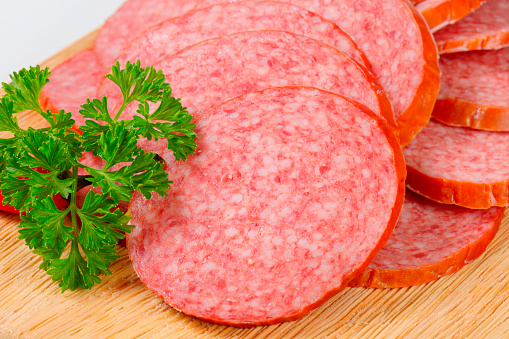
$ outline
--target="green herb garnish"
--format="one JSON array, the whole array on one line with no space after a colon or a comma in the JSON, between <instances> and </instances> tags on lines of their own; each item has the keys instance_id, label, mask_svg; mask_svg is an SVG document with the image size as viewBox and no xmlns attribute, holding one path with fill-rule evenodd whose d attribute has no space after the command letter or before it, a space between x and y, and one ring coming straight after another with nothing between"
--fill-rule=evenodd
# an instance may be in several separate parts
<instances>
[{"instance_id":1,"label":"green herb garnish","mask_svg":"<svg viewBox=\"0 0 509 339\"><path fill-rule=\"evenodd\" d=\"M39 267L47 271L62 289L90 288L101 281L97 275L110 273L109 266L119 257L114 248L118 240L124 237L123 232L130 232L133 226L128 224L130 218L115 207L121 201L129 201L134 191L140 191L147 199L151 199L151 191L163 196L171 184L158 155L138 149L137 142L140 137L156 141L161 138L168 139L168 145L177 160L184 160L196 150L194 127L192 117L176 98L171 96L171 89L162 72L151 67L141 68L139 61L134 64L127 62L126 69L121 69L118 62L112 68L112 73L106 76L120 87L124 101L117 112L108 112L106 97L87 101L79 112L87 119L85 126L80 127L81 135L72 129L75 122L71 113L61 110L57 113L42 110L39 103L39 97L42 87L49 82L50 73L47 68L42 71L39 66L11 74L11 84L1 83L6 93L0 100L0 131L8 131L14 135L10 138L0 139L0 187L5 203L25 213L19 226L20 239L24 239L31 250L42 257L43 261ZM15 114L27 110L37 111L49 123L50 127L39 129L29 128L25 130L19 127ZM103 168L95 169L80 163L83 153L89 151L106 162ZM87 194L82 209L76 205L76 192L87 184L102 188L102 196L92 190ZM138 102L138 110L132 120L118 120L124 109L133 102ZM58 193L70 202L66 210L59 210L52 197ZM149 102L160 103L152 114L149 110ZM66 226L63 219L70 214L72 226ZM78 175L78 168L86 170L90 175Z\"/></svg>"}]
</instances>

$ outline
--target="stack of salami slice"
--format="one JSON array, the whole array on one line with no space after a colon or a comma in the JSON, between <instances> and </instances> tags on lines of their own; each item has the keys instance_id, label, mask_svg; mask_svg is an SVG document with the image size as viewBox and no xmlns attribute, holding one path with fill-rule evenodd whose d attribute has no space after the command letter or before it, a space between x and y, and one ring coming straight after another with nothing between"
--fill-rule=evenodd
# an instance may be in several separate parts
<instances>
[{"instance_id":1,"label":"stack of salami slice","mask_svg":"<svg viewBox=\"0 0 509 339\"><path fill-rule=\"evenodd\" d=\"M103 26L91 50L83 51L52 71L51 83L43 90L43 103L47 108L71 110L79 126L85 123L77 111L86 98L107 96L112 111L121 99L118 89L103 76L114 61L137 61L163 70L174 92L194 116L198 134L196 154L183 163L175 161L164 142L139 141L139 147L159 154L167 163L168 175L174 182L166 197L148 199L136 194L129 206L135 228L126 239L132 263L142 282L176 309L212 322L242 326L269 324L298 319L347 286L400 287L426 283L452 273L482 254L495 235L509 199L509 167L506 160L509 149L509 95L509 49L451 54L438 59L438 49L429 27L435 29L441 52L472 48L502 48L507 42L507 9L501 0L475 1L453 0L446 1L424 0L415 6L405 0L299 0L288 3L276 1L178 0L128 0ZM475 35L471 26L482 20L486 36ZM481 16L498 11L500 17L493 26ZM122 117L129 118L136 114L136 107L126 107ZM479 10L457 23L440 29L481 6ZM88 156L90 164L101 163Z\"/></svg>"},{"instance_id":2,"label":"stack of salami slice","mask_svg":"<svg viewBox=\"0 0 509 339\"><path fill-rule=\"evenodd\" d=\"M425 283L454 272L481 254L494 236L503 214L503 207L509 203L509 166L507 159L509 152L509 57L508 39L509 29L509 5L506 1L488 0L482 7L464 19L437 31L435 36L440 53L441 83L440 90L430 122L403 151L407 166L406 187L430 200L426 200L408 192L400 219L390 240L364 272L351 282L350 286L387 287L399 287ZM417 6L425 4L433 0L426 0Z\"/></svg>"}]
</instances>

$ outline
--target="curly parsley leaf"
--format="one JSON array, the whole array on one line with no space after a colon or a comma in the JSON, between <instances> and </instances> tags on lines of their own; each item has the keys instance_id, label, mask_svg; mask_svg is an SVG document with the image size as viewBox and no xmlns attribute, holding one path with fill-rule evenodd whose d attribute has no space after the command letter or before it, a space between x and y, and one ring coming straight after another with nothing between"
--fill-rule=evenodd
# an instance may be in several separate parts
<instances>
[{"instance_id":1,"label":"curly parsley leaf","mask_svg":"<svg viewBox=\"0 0 509 339\"><path fill-rule=\"evenodd\" d=\"M123 108L133 101L144 102L148 101L155 102L161 100L163 91L170 88L170 86L167 82L162 71L157 71L152 67L142 68L139 60L135 63L127 62L125 69L121 69L118 60L112 68L112 73L105 76L115 83L119 88L123 97Z\"/></svg>"},{"instance_id":2,"label":"curly parsley leaf","mask_svg":"<svg viewBox=\"0 0 509 339\"><path fill-rule=\"evenodd\" d=\"M72 119L72 113L61 110L57 113L53 113L49 110L45 112L41 112L41 115L47 120L51 127L49 128L52 130L60 130L67 128L72 128L76 121Z\"/></svg>"},{"instance_id":3,"label":"curly parsley leaf","mask_svg":"<svg viewBox=\"0 0 509 339\"><path fill-rule=\"evenodd\" d=\"M1 188L2 194L4 198L2 203L5 205L9 205L20 211L25 211L31 208L32 201L31 186L26 183L26 180L15 178L10 178L10 181L6 182L4 179L7 177L3 176L0 180L2 180Z\"/></svg>"},{"instance_id":4,"label":"curly parsley leaf","mask_svg":"<svg viewBox=\"0 0 509 339\"><path fill-rule=\"evenodd\" d=\"M78 112L83 115L83 118L88 119L94 119L98 121L111 122L113 121L108 111L107 97L103 97L102 100L96 99L91 100L87 99L85 104L81 106L83 108Z\"/></svg>"},{"instance_id":5,"label":"curly parsley leaf","mask_svg":"<svg viewBox=\"0 0 509 339\"><path fill-rule=\"evenodd\" d=\"M53 248L58 252L63 252L67 246L67 242L73 239L73 233L72 235L73 228L65 225L64 223L64 219L68 212L68 210L60 211L51 197L36 201L37 202L29 213L39 224L43 224L46 226L42 229L43 235L44 248Z\"/></svg>"},{"instance_id":6,"label":"curly parsley leaf","mask_svg":"<svg viewBox=\"0 0 509 339\"><path fill-rule=\"evenodd\" d=\"M51 261L59 258L63 254L54 248L45 248L43 243L44 237L43 229L46 227L46 223L39 223L32 214L30 214L20 216L22 220L18 228L19 234L19 239L24 239L27 245L33 252L33 253L41 256L43 260L39 268L47 271L51 266Z\"/></svg>"},{"instance_id":7,"label":"curly parsley leaf","mask_svg":"<svg viewBox=\"0 0 509 339\"><path fill-rule=\"evenodd\" d=\"M87 266L91 274L95 275L104 274L108 275L112 273L109 268L112 263L119 258L119 256L111 245L106 245L102 247L95 250L90 250L85 247L84 246L83 251L87 258Z\"/></svg>"},{"instance_id":8,"label":"curly parsley leaf","mask_svg":"<svg viewBox=\"0 0 509 339\"><path fill-rule=\"evenodd\" d=\"M9 138L7 139L0 139L0 175L5 168L7 164L7 161L17 153L16 150L16 145L18 140L15 138Z\"/></svg>"},{"instance_id":9,"label":"curly parsley leaf","mask_svg":"<svg viewBox=\"0 0 509 339\"><path fill-rule=\"evenodd\" d=\"M149 114L149 105L146 103L139 105L138 113L143 117L134 116L134 126L138 131L141 136L150 140L154 139L156 141L160 138L166 138L168 141L168 149L173 150L174 157L178 160L182 159L186 160L188 154L192 154L196 149L196 141L195 143L196 133L192 130L197 126L191 122L193 117L188 113L186 108L181 105L180 100L171 96L171 90L164 90L160 105L153 114Z\"/></svg>"},{"instance_id":10,"label":"curly parsley leaf","mask_svg":"<svg viewBox=\"0 0 509 339\"><path fill-rule=\"evenodd\" d=\"M30 67L28 70L24 68L17 73L15 72L10 76L11 80L11 84L2 83L3 88L13 103L16 111L17 112L28 110L33 110L38 112L42 112L39 102L40 93L42 89L49 81L49 77L51 74L48 67L42 70L38 64L36 67Z\"/></svg>"},{"instance_id":11,"label":"curly parsley leaf","mask_svg":"<svg viewBox=\"0 0 509 339\"><path fill-rule=\"evenodd\" d=\"M19 226L19 239L24 239L27 245L30 249L39 248L43 247L43 236L44 238L43 228L47 225L38 223L32 214L26 215L21 215L21 222Z\"/></svg>"},{"instance_id":12,"label":"curly parsley leaf","mask_svg":"<svg viewBox=\"0 0 509 339\"><path fill-rule=\"evenodd\" d=\"M94 284L101 282L100 278L93 274L88 266L86 261L81 254L79 248L78 241L75 237L71 242L71 249L68 257L55 259L51 261L51 269L46 271L49 273L54 281L60 281L59 285L62 289L62 294L66 289L75 290L76 288L91 289Z\"/></svg>"},{"instance_id":13,"label":"curly parsley leaf","mask_svg":"<svg viewBox=\"0 0 509 339\"><path fill-rule=\"evenodd\" d=\"M5 96L0 99L0 131L9 131L15 133L20 130L17 120L14 116L14 105L13 101L6 96Z\"/></svg>"},{"instance_id":14,"label":"curly parsley leaf","mask_svg":"<svg viewBox=\"0 0 509 339\"><path fill-rule=\"evenodd\" d=\"M141 150L131 164L123 167L116 171L108 171L104 169L99 170L91 168L86 169L93 176L89 179L94 187L100 187L105 191L109 192L111 198L116 203L123 201L129 201L132 197L132 192L138 190L149 199L151 196L151 192L156 192L162 196L166 194L166 190L169 189L170 182L166 173L163 169L164 165L154 160L156 154L152 153L146 153Z\"/></svg>"},{"instance_id":15,"label":"curly parsley leaf","mask_svg":"<svg viewBox=\"0 0 509 339\"><path fill-rule=\"evenodd\" d=\"M123 215L121 211L116 208L116 203L105 195L99 195L91 190L86 197L82 209L78 210L78 214L82 222L82 229L80 233L80 242L84 248L91 250L98 250L109 244L116 244L118 240L124 237L123 232L130 232L133 226L127 224L129 217Z\"/></svg>"},{"instance_id":16,"label":"curly parsley leaf","mask_svg":"<svg viewBox=\"0 0 509 339\"><path fill-rule=\"evenodd\" d=\"M102 125L92 120L86 120L85 125L80 127L80 131L84 132L82 135L83 145L84 149L88 152L92 152L96 156L101 147L98 142L102 134L110 130L110 126L106 125Z\"/></svg>"},{"instance_id":17,"label":"curly parsley leaf","mask_svg":"<svg viewBox=\"0 0 509 339\"><path fill-rule=\"evenodd\" d=\"M123 168L119 171L121 176L126 176L130 178L130 183L134 189L143 194L147 199L151 199L151 192L155 192L162 196L166 196L166 192L170 187L171 181L169 181L167 173L164 170L164 164L155 161L155 153L147 153L141 152L131 165Z\"/></svg>"},{"instance_id":18,"label":"curly parsley leaf","mask_svg":"<svg viewBox=\"0 0 509 339\"><path fill-rule=\"evenodd\" d=\"M21 211L25 211L32 207L33 202L32 187L27 181L32 177L36 177L42 180L41 174L31 168L24 167L19 165L14 157L8 157L6 161L5 167L0 174L0 187L2 194L4 197L3 204L8 204Z\"/></svg>"},{"instance_id":19,"label":"curly parsley leaf","mask_svg":"<svg viewBox=\"0 0 509 339\"><path fill-rule=\"evenodd\" d=\"M91 175L90 181L94 187L99 187L103 190L108 193L114 203L117 204L121 201L129 201L132 197L132 188L129 184L130 179L122 176L118 171L114 171L98 170L91 168L88 170Z\"/></svg>"},{"instance_id":20,"label":"curly parsley leaf","mask_svg":"<svg viewBox=\"0 0 509 339\"><path fill-rule=\"evenodd\" d=\"M97 153L100 157L106 161L104 168L108 169L117 164L123 162L132 162L139 150L137 146L137 135L135 130L129 130L126 126L125 121L119 121L118 123L111 125L111 128L107 131L101 134L100 138L97 142L100 147Z\"/></svg>"},{"instance_id":21,"label":"curly parsley leaf","mask_svg":"<svg viewBox=\"0 0 509 339\"><path fill-rule=\"evenodd\" d=\"M68 155L68 145L60 139L49 134L42 130L36 130L29 127L23 140L24 151L18 161L20 165L28 167L41 167L46 170L54 171L58 170L62 165L66 166L63 170L69 169L71 165L71 159Z\"/></svg>"}]
</instances>

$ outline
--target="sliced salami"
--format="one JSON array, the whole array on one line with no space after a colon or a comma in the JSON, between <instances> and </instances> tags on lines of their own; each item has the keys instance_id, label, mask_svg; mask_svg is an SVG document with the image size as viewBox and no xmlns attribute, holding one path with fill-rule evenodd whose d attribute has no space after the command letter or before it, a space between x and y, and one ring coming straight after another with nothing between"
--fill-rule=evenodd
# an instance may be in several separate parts
<instances>
[{"instance_id":1,"label":"sliced salami","mask_svg":"<svg viewBox=\"0 0 509 339\"><path fill-rule=\"evenodd\" d=\"M438 55L434 41L425 21L413 5L405 1L399 0L295 0L291 3L316 13L337 24L353 37L367 57L373 68L374 72L392 104L400 133L400 141L403 147L409 143L418 132L428 122L438 93L440 73L438 65ZM203 0L194 8L202 8L219 3L237 1L231 0Z\"/></svg>"},{"instance_id":2,"label":"sliced salami","mask_svg":"<svg viewBox=\"0 0 509 339\"><path fill-rule=\"evenodd\" d=\"M440 61L440 66L442 70L441 86L438 99L433 112L433 117L446 124L457 126L464 126L479 129L497 131L509 131L509 97L508 93L509 81L509 48L493 51L475 51L464 53L456 53L443 56Z\"/></svg>"},{"instance_id":3,"label":"sliced salami","mask_svg":"<svg viewBox=\"0 0 509 339\"><path fill-rule=\"evenodd\" d=\"M151 26L161 22L169 18L180 16L194 7L199 0L128 0L107 20L99 32L97 37L94 42L94 51L97 53L99 62L106 68L110 68L122 50L130 41L140 35Z\"/></svg>"},{"instance_id":4,"label":"sliced salami","mask_svg":"<svg viewBox=\"0 0 509 339\"><path fill-rule=\"evenodd\" d=\"M192 115L197 119L210 108L227 100L254 90L280 86L310 86L344 95L363 104L388 121L396 128L389 102L373 75L365 68L343 53L327 45L307 37L278 31L255 31L235 34L205 41L185 49L155 65L156 69L161 69L172 86L174 96L179 97ZM135 113L136 105L124 110L122 118L129 118ZM109 98L113 98L115 89L118 97L120 92L113 86L104 89Z\"/></svg>"},{"instance_id":5,"label":"sliced salami","mask_svg":"<svg viewBox=\"0 0 509 339\"><path fill-rule=\"evenodd\" d=\"M495 206L506 206L509 202L509 166L506 158L509 153L509 133L478 131L466 128L448 126L432 120L428 125L404 151L408 174L407 187L414 191L435 201L447 204L454 204L468 208L485 209Z\"/></svg>"},{"instance_id":6,"label":"sliced salami","mask_svg":"<svg viewBox=\"0 0 509 339\"><path fill-rule=\"evenodd\" d=\"M400 147L391 129L364 107L335 94L311 88L286 87L253 92L215 107L197 122L198 153L184 163L175 161L170 151L163 150L162 155L169 164L168 176L174 181L167 198L155 197L148 201L137 193L131 203L132 224L137 225L127 239L128 251L135 270L143 282L171 306L185 313L211 322L243 326L268 324L297 319L317 307L346 286L349 281L365 267L388 238L400 212L403 200L405 171Z\"/></svg>"},{"instance_id":7,"label":"sliced salami","mask_svg":"<svg viewBox=\"0 0 509 339\"><path fill-rule=\"evenodd\" d=\"M208 39L245 31L270 30L284 31L310 37L334 47L350 56L358 62L370 68L367 59L350 36L335 24L313 13L291 4L271 1L248 1L238 3L222 4L191 12L179 17L168 20L152 28L130 43L118 58L122 65L128 60L134 62L139 58L144 65L153 65L162 59L175 53L189 46Z\"/></svg>"},{"instance_id":8,"label":"sliced salami","mask_svg":"<svg viewBox=\"0 0 509 339\"><path fill-rule=\"evenodd\" d=\"M446 27L435 33L435 38L440 53L451 53L470 50L493 49L497 49L505 47L509 45L509 2L497 0L490 0L478 10L455 24Z\"/></svg>"},{"instance_id":9,"label":"sliced salami","mask_svg":"<svg viewBox=\"0 0 509 339\"><path fill-rule=\"evenodd\" d=\"M96 98L98 87L105 73L104 68L99 64L95 53L91 50L85 50L78 53L65 62L53 69L50 78L50 82L41 90L40 99L41 107L56 112L63 108L67 112L73 112L73 118L79 126L85 123L80 113L79 115L80 106L85 103L87 98Z\"/></svg>"},{"instance_id":10,"label":"sliced salami","mask_svg":"<svg viewBox=\"0 0 509 339\"><path fill-rule=\"evenodd\" d=\"M487 0L426 0L416 5L417 10L421 13L427 22L432 32L436 32L446 26L452 24L465 17L483 5Z\"/></svg>"},{"instance_id":11,"label":"sliced salami","mask_svg":"<svg viewBox=\"0 0 509 339\"><path fill-rule=\"evenodd\" d=\"M473 210L457 206L438 204L408 191L400 217L390 239L363 273L350 282L349 286L358 286L380 288L389 288L404 287L423 284L436 280L443 276L454 273L481 255L495 236L499 227L504 211L502 207L493 207L487 210Z\"/></svg>"}]
</instances>

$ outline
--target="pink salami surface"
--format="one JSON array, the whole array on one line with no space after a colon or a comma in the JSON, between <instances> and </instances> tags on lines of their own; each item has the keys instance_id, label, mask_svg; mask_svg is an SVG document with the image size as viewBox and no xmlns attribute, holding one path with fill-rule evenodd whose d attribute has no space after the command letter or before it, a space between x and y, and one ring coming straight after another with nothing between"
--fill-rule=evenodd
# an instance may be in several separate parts
<instances>
[{"instance_id":1,"label":"pink salami surface","mask_svg":"<svg viewBox=\"0 0 509 339\"><path fill-rule=\"evenodd\" d=\"M493 49L497 49L505 47L509 45L509 2L501 0L490 0L478 10L455 24L445 27L434 34L437 44L440 53L450 53L470 50Z\"/></svg>"},{"instance_id":2,"label":"pink salami surface","mask_svg":"<svg viewBox=\"0 0 509 339\"><path fill-rule=\"evenodd\" d=\"M83 125L84 121L79 113L82 104L86 103L86 98L96 98L98 87L105 73L103 68L98 62L95 53L90 50L84 50L65 62L53 69L50 77L50 81L41 91L40 99L42 108L56 112L61 109L73 113L73 119L76 120L77 125Z\"/></svg>"},{"instance_id":3,"label":"pink salami surface","mask_svg":"<svg viewBox=\"0 0 509 339\"><path fill-rule=\"evenodd\" d=\"M429 121L439 87L439 80L438 55L433 38L421 16L410 3L400 0L296 0L291 3L316 13L337 24L353 37L372 65L374 72L392 104L400 132L400 141L403 146L409 143L422 127ZM219 3L228 2L237 2L234 0L203 0L194 8L202 8Z\"/></svg>"},{"instance_id":4,"label":"pink salami surface","mask_svg":"<svg viewBox=\"0 0 509 339\"><path fill-rule=\"evenodd\" d=\"M161 69L172 87L174 96L180 98L191 114L198 118L211 108L227 100L251 91L280 86L310 86L344 95L367 106L378 115L383 117L395 126L390 104L375 79L368 70L341 52L327 45L307 37L278 31L257 31L239 33L205 41L185 49L155 65L155 69ZM109 86L101 89L99 93L106 93L110 101L120 96L119 89L107 82ZM133 115L138 105L125 109L122 118L128 118Z\"/></svg>"},{"instance_id":5,"label":"pink salami surface","mask_svg":"<svg viewBox=\"0 0 509 339\"><path fill-rule=\"evenodd\" d=\"M487 210L473 210L457 206L440 204L419 196L411 192L406 192L405 202L398 222L390 238L364 272L351 282L349 286L360 286L382 288L404 287L422 284L435 280L445 275L452 274L482 254L497 232L504 210L500 207L493 207Z\"/></svg>"},{"instance_id":6,"label":"pink salami surface","mask_svg":"<svg viewBox=\"0 0 509 339\"><path fill-rule=\"evenodd\" d=\"M463 53L457 53L441 56L440 65L442 70L441 87L438 99L433 112L433 117L447 124L458 126L465 126L480 129L498 131L509 131L509 97L508 93L509 83L509 48L492 51L475 51Z\"/></svg>"},{"instance_id":7,"label":"pink salami surface","mask_svg":"<svg viewBox=\"0 0 509 339\"><path fill-rule=\"evenodd\" d=\"M404 153L408 172L407 185L410 189L431 199L442 203L459 205L470 208L480 208L484 209L494 206L506 206L509 201L509 166L506 158L509 153L509 133L478 131L466 128L448 126L435 121L431 121L428 125L409 146L404 149Z\"/></svg>"},{"instance_id":8,"label":"pink salami surface","mask_svg":"<svg viewBox=\"0 0 509 339\"><path fill-rule=\"evenodd\" d=\"M107 20L101 29L94 43L94 51L97 53L99 62L106 68L112 65L124 47L133 39L140 35L148 28L169 18L180 16L194 7L199 0L128 0L118 9L116 13Z\"/></svg>"},{"instance_id":9,"label":"pink salami surface","mask_svg":"<svg viewBox=\"0 0 509 339\"><path fill-rule=\"evenodd\" d=\"M416 5L417 10L421 13L426 20L432 32L436 32L446 26L454 23L467 16L480 7L487 1L485 0L426 0Z\"/></svg>"},{"instance_id":10,"label":"pink salami surface","mask_svg":"<svg viewBox=\"0 0 509 339\"><path fill-rule=\"evenodd\" d=\"M332 46L345 53L361 64L369 67L367 59L359 49L351 37L335 24L315 14L296 6L286 3L281 3L270 1L249 1L240 3L222 4L189 13L182 16L168 20L150 29L129 44L119 58L120 63L124 65L127 60L134 62L139 58L144 65L152 65L164 58L173 54L189 46L205 40L244 31L273 30L284 31L310 37Z\"/></svg>"},{"instance_id":11,"label":"pink salami surface","mask_svg":"<svg viewBox=\"0 0 509 339\"><path fill-rule=\"evenodd\" d=\"M454 98L486 105L509 107L509 96L507 92L507 86L509 86L509 49L503 49L498 51L476 51L443 56L440 62L441 69L443 74L441 82L441 87L438 99L450 98Z\"/></svg>"},{"instance_id":12,"label":"pink salami surface","mask_svg":"<svg viewBox=\"0 0 509 339\"><path fill-rule=\"evenodd\" d=\"M377 118L364 107L335 94L311 88L286 87L254 92L227 102L214 108L197 122L198 152L184 163L175 161L171 152L163 149L161 155L169 164L168 176L174 181L167 198L155 197L148 201L136 194L131 204L132 223L137 226L128 237L127 244L133 266L142 281L171 306L185 313L213 322L245 326L297 319L342 289L354 275L364 268L388 237L401 209L404 191L404 165L398 141L383 120Z\"/></svg>"}]
</instances>

